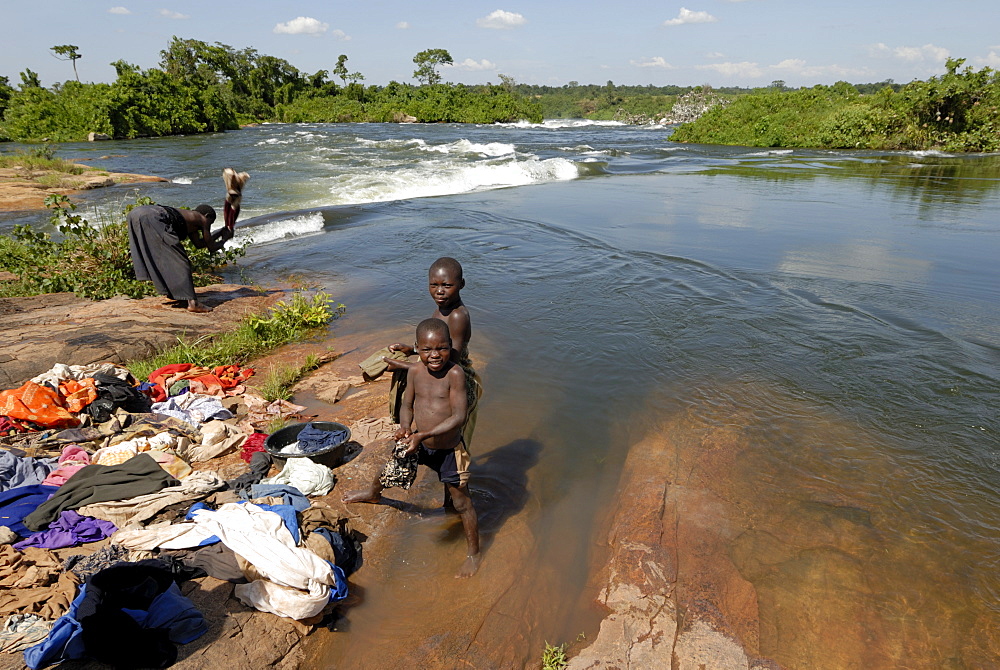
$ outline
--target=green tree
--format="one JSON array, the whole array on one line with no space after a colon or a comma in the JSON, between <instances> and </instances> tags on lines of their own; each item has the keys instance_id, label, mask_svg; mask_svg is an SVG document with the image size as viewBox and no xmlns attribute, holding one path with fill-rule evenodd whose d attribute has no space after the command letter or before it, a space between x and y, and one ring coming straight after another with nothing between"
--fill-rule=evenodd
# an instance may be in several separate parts
<instances>
[{"instance_id":1,"label":"green tree","mask_svg":"<svg viewBox=\"0 0 1000 670\"><path fill-rule=\"evenodd\" d=\"M55 58L62 60L67 60L71 61L73 67L75 78L79 83L79 78L75 61L83 57L78 51L78 46L74 45L58 45L50 48Z\"/></svg>"},{"instance_id":2,"label":"green tree","mask_svg":"<svg viewBox=\"0 0 1000 670\"><path fill-rule=\"evenodd\" d=\"M420 52L414 56L413 61L418 67L413 74L414 78L423 83L429 85L440 83L441 79L441 75L437 72L436 68L440 66L453 64L453 59L447 50L443 49L429 49Z\"/></svg>"},{"instance_id":3,"label":"green tree","mask_svg":"<svg viewBox=\"0 0 1000 670\"><path fill-rule=\"evenodd\" d=\"M23 91L30 88L41 88L41 83L37 73L28 68L20 74L21 81L20 90Z\"/></svg>"},{"instance_id":4,"label":"green tree","mask_svg":"<svg viewBox=\"0 0 1000 670\"><path fill-rule=\"evenodd\" d=\"M332 72L333 75L341 78L345 87L347 83L348 71L346 65L348 58L345 54L340 54L337 63Z\"/></svg>"}]
</instances>

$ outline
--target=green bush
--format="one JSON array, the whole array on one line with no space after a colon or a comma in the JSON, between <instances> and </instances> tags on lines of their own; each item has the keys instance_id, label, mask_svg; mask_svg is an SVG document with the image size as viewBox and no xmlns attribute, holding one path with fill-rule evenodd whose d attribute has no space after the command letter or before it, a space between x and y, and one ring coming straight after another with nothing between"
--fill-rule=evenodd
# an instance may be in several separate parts
<instances>
[{"instance_id":1,"label":"green bush","mask_svg":"<svg viewBox=\"0 0 1000 670\"><path fill-rule=\"evenodd\" d=\"M0 269L13 273L16 279L0 283L0 296L20 296L59 292L72 292L82 297L98 300L120 295L138 298L155 293L151 282L136 280L129 248L127 223L124 217L135 206L153 203L149 198L141 198L125 208L121 219L94 225L74 212L75 207L66 196L50 195L45 201L51 212L51 221L61 234L61 239L53 239L50 234L27 225L16 225L11 235L0 235ZM211 254L184 241L191 263L195 286L203 286L220 281L216 271L246 254L246 244Z\"/></svg>"}]
</instances>

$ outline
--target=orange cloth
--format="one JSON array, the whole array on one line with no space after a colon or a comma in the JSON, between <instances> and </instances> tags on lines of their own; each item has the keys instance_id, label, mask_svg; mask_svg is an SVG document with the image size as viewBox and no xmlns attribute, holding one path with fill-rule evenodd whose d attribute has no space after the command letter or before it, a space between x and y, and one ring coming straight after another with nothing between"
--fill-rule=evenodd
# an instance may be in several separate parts
<instances>
[{"instance_id":1,"label":"orange cloth","mask_svg":"<svg viewBox=\"0 0 1000 670\"><path fill-rule=\"evenodd\" d=\"M79 421L64 406L64 402L57 392L51 388L28 381L20 388L0 392L0 415L7 416L16 419L26 420L47 428L65 428L79 426Z\"/></svg>"},{"instance_id":2,"label":"orange cloth","mask_svg":"<svg viewBox=\"0 0 1000 670\"><path fill-rule=\"evenodd\" d=\"M81 411L99 397L94 378L86 378L82 380L74 380L72 379L64 381L59 385L59 394L63 398L66 409L73 413L77 413Z\"/></svg>"}]
</instances>

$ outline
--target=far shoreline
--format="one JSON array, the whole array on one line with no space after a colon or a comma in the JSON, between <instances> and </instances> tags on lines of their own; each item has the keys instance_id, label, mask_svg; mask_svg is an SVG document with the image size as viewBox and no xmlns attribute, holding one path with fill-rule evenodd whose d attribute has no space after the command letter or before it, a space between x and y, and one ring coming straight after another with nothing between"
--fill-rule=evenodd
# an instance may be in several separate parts
<instances>
[{"instance_id":1,"label":"far shoreline","mask_svg":"<svg viewBox=\"0 0 1000 670\"><path fill-rule=\"evenodd\" d=\"M45 209L45 198L51 194L73 196L85 191L123 184L169 182L166 178L150 175L110 172L77 163L73 163L83 169L82 173L77 175L51 170L26 170L14 168L0 168L0 212L36 211Z\"/></svg>"}]
</instances>

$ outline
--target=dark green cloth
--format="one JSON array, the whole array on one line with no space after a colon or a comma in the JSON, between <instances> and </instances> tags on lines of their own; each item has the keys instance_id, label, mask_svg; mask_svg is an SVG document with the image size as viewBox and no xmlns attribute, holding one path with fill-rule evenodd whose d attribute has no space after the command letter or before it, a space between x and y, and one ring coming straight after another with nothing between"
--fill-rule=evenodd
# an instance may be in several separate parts
<instances>
[{"instance_id":1,"label":"dark green cloth","mask_svg":"<svg viewBox=\"0 0 1000 670\"><path fill-rule=\"evenodd\" d=\"M57 518L62 511L75 509L93 503L123 500L156 492L166 487L179 485L179 481L168 473L147 453L139 453L124 463L112 466L94 464L86 466L77 472L47 501L43 503L33 512L24 518L23 523L29 530L40 531Z\"/></svg>"}]
</instances>

